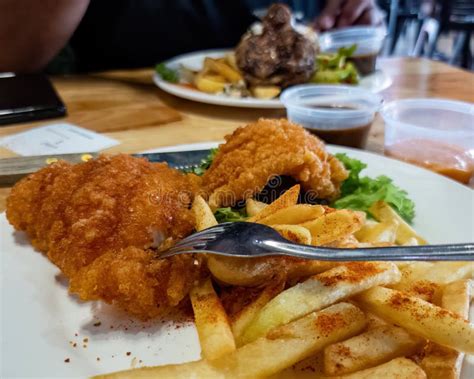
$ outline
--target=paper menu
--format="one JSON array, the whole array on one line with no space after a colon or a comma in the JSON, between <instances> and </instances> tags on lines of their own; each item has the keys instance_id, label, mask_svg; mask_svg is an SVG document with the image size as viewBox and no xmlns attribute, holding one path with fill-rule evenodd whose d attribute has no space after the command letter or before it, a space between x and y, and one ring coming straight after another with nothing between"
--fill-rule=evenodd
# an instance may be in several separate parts
<instances>
[{"instance_id":1,"label":"paper menu","mask_svg":"<svg viewBox=\"0 0 474 379\"><path fill-rule=\"evenodd\" d=\"M67 123L59 123L39 127L5 137L0 140L0 146L1 146L23 156L48 155L64 154L88 152L96 152L119 144L120 142L114 139L80 127Z\"/></svg>"}]
</instances>

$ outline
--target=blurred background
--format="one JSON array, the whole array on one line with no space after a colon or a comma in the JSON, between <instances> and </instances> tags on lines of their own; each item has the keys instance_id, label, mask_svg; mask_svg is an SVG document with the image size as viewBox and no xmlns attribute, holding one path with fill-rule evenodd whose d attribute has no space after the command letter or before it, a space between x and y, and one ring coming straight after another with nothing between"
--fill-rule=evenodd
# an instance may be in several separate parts
<instances>
[{"instance_id":1,"label":"blurred background","mask_svg":"<svg viewBox=\"0 0 474 379\"><path fill-rule=\"evenodd\" d=\"M388 34L383 51L384 56L415 56L428 58L441 61L470 70L474 70L473 58L474 42L473 34L474 24L474 0L377 0L378 5L384 11ZM300 20L308 22L314 19L319 10L313 2L294 0L292 1L283 1L292 7ZM264 9L256 10L256 14L265 13Z\"/></svg>"}]
</instances>

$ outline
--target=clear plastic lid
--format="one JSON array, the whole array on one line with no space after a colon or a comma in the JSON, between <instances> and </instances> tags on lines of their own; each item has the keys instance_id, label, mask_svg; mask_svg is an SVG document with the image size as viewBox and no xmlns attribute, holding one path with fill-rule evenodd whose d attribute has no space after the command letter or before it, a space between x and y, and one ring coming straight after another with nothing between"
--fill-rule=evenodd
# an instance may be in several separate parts
<instances>
[{"instance_id":1,"label":"clear plastic lid","mask_svg":"<svg viewBox=\"0 0 474 379\"><path fill-rule=\"evenodd\" d=\"M309 128L328 129L344 128L366 124L372 121L375 113L380 107L382 100L380 96L369 91L351 86L337 85L312 85L310 84L291 87L283 92L280 99L287 109L288 117L291 120Z\"/></svg>"},{"instance_id":2,"label":"clear plastic lid","mask_svg":"<svg viewBox=\"0 0 474 379\"><path fill-rule=\"evenodd\" d=\"M386 124L386 143L411 137L420 137L455 142L461 145L474 149L474 105L469 103L444 99L436 99L404 99L391 102L383 106L381 110L381 114Z\"/></svg>"},{"instance_id":3,"label":"clear plastic lid","mask_svg":"<svg viewBox=\"0 0 474 379\"><path fill-rule=\"evenodd\" d=\"M383 27L357 26L355 27L349 27L321 34L319 41L321 52L334 52L343 47L348 47L354 44L358 46L355 54L359 54L378 53L382 46L386 33L386 29Z\"/></svg>"}]
</instances>

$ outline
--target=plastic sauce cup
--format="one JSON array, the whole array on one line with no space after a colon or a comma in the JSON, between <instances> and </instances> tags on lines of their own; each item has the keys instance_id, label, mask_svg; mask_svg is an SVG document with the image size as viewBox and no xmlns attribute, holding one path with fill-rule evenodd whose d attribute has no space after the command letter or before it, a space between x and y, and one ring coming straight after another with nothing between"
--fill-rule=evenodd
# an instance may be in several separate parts
<instances>
[{"instance_id":1,"label":"plastic sauce cup","mask_svg":"<svg viewBox=\"0 0 474 379\"><path fill-rule=\"evenodd\" d=\"M382 100L380 96L366 90L350 86L336 85L301 85L292 87L283 92L280 98L287 110L287 116L290 121L300 124L308 130L328 143L353 147L363 148L366 144L371 125L374 119L375 114L381 104Z\"/></svg>"},{"instance_id":2,"label":"plastic sauce cup","mask_svg":"<svg viewBox=\"0 0 474 379\"><path fill-rule=\"evenodd\" d=\"M381 113L385 123L385 154L404 161L425 167L439 173L452 178L463 183L469 183L474 174L474 104L443 99L404 99L388 103L382 108Z\"/></svg>"},{"instance_id":3,"label":"plastic sauce cup","mask_svg":"<svg viewBox=\"0 0 474 379\"><path fill-rule=\"evenodd\" d=\"M351 59L361 75L367 75L374 72L376 68L376 59L382 47L386 34L385 28L381 27L371 27L362 26L358 27L350 27L324 33L320 36L319 41L321 52L326 53L331 53L335 52L342 47L349 47L356 43L357 48Z\"/></svg>"}]
</instances>

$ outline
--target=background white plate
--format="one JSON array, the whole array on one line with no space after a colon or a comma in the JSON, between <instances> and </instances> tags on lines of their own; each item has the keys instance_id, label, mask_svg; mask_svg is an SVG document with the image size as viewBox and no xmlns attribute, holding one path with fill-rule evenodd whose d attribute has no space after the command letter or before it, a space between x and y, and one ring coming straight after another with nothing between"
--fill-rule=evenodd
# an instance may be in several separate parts
<instances>
[{"instance_id":1,"label":"background white plate","mask_svg":"<svg viewBox=\"0 0 474 379\"><path fill-rule=\"evenodd\" d=\"M179 97L198 102L227 106L251 108L284 108L283 104L277 99L264 100L253 98L233 98L228 96L208 94L195 89L189 88L168 82L164 81L159 75L155 73L153 79L156 85L164 91ZM190 53L173 58L164 63L170 68L177 69L182 65L193 70L201 70L205 57L220 58L233 50L209 50ZM377 71L361 79L359 86L367 89L373 92L379 92L389 87L392 83L392 79L383 71L379 69Z\"/></svg>"},{"instance_id":2,"label":"background white plate","mask_svg":"<svg viewBox=\"0 0 474 379\"><path fill-rule=\"evenodd\" d=\"M1 213L0 222L1 334L1 377L82 377L130 368L135 361L136 366L183 362L199 358L199 345L196 331L192 324L176 329L176 324L160 320L143 323L132 320L127 316L108 306L94 302L82 303L67 294L67 284L57 268L39 253L35 252L22 233L16 233L6 220L5 215ZM474 191L451 180L417 167L359 150L330 146L331 152L344 152L367 163L366 174L372 176L384 174L394 179L395 183L407 190L411 198L415 201L417 214L414 227L432 243L474 241ZM216 142L178 146L155 150L173 151L199 149L214 147ZM472 378L474 374L474 363L466 361L463 372L463 379ZM71 359L69 363L63 362L67 358Z\"/></svg>"}]
</instances>

